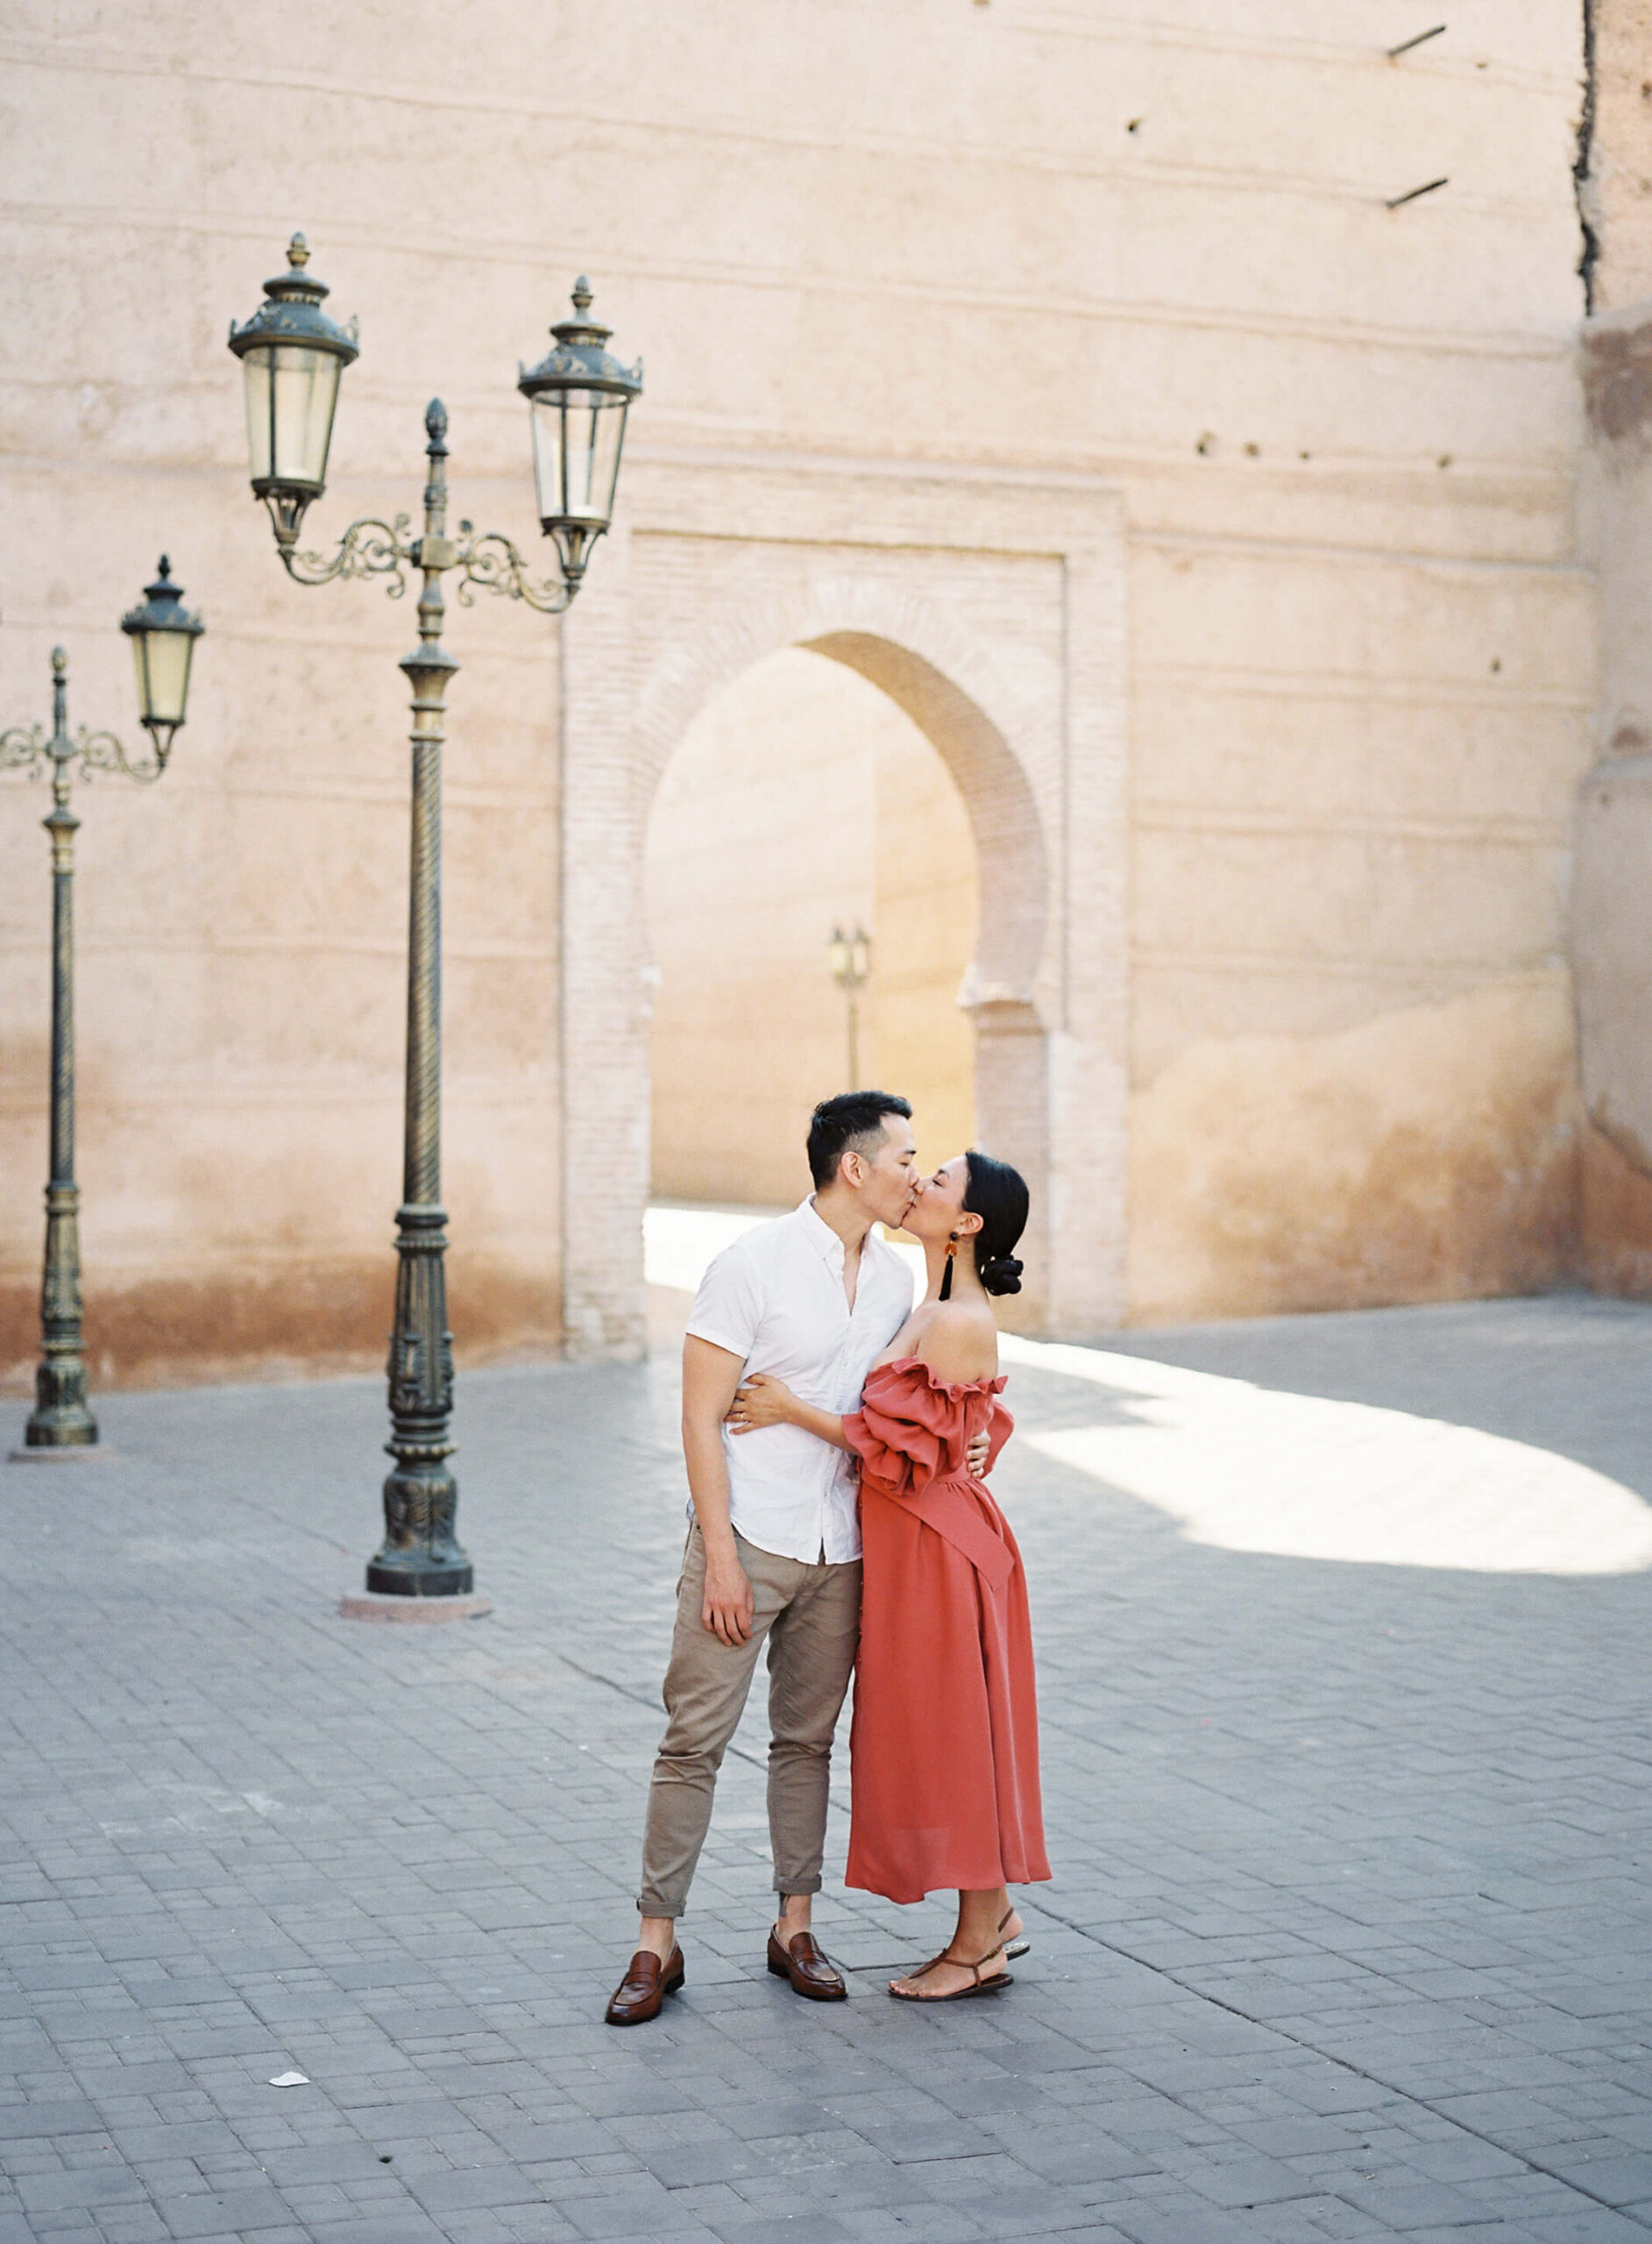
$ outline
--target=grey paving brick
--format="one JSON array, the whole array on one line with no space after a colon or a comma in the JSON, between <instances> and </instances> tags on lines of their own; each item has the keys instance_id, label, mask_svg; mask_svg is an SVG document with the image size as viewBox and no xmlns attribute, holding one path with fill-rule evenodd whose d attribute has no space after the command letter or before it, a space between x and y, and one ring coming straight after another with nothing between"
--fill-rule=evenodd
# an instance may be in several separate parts
<instances>
[{"instance_id":1,"label":"grey paving brick","mask_svg":"<svg viewBox=\"0 0 1652 2244\"><path fill-rule=\"evenodd\" d=\"M1415 2183L1352 2184L1341 2192L1353 2204L1401 2234L1428 2226L1438 2227L1474 2222L1483 2212L1473 2198L1447 2184L1419 2181Z\"/></svg>"},{"instance_id":2,"label":"grey paving brick","mask_svg":"<svg viewBox=\"0 0 1652 2244\"><path fill-rule=\"evenodd\" d=\"M734 2222L717 2228L720 2244L853 2244L854 2232L833 2215L813 2212Z\"/></svg>"},{"instance_id":3,"label":"grey paving brick","mask_svg":"<svg viewBox=\"0 0 1652 2244\"><path fill-rule=\"evenodd\" d=\"M1570 2182L1589 2196L1615 2205L1628 2205L1652 2196L1652 2153L1620 2153L1607 2148L1597 2155L1578 2155L1567 2152L1549 2155L1543 2163L1561 2178Z\"/></svg>"},{"instance_id":4,"label":"grey paving brick","mask_svg":"<svg viewBox=\"0 0 1652 2244\"><path fill-rule=\"evenodd\" d=\"M13 2144L27 2141L46 2141L79 2134L103 2132L105 2123L95 2104L79 2098L0 2104L0 2141Z\"/></svg>"},{"instance_id":5,"label":"grey paving brick","mask_svg":"<svg viewBox=\"0 0 1652 2244\"><path fill-rule=\"evenodd\" d=\"M80 2212L91 2205L139 2202L145 2196L144 2184L131 2169L117 2166L92 2170L76 2169L25 2174L16 2178L17 2197L22 2208L39 2221L67 2212Z\"/></svg>"},{"instance_id":6,"label":"grey paving brick","mask_svg":"<svg viewBox=\"0 0 1652 2244\"><path fill-rule=\"evenodd\" d=\"M306 2224L307 2244L447 2244L441 2228L428 2217L411 2210L393 2215L379 2212L365 2218L351 2214L339 2220Z\"/></svg>"},{"instance_id":7,"label":"grey paving brick","mask_svg":"<svg viewBox=\"0 0 1652 2244\"><path fill-rule=\"evenodd\" d=\"M172 2234L181 2240L227 2233L242 2233L289 2225L293 2210L273 2189L250 2189L158 2198L158 2209Z\"/></svg>"},{"instance_id":8,"label":"grey paving brick","mask_svg":"<svg viewBox=\"0 0 1652 2244\"><path fill-rule=\"evenodd\" d=\"M1262 2233L1248 2216L1225 2212L1194 2200L1181 2198L1170 2203L1143 2202L1126 2205L1110 2205L1107 2209L1108 2222L1135 2244L1258 2244Z\"/></svg>"},{"instance_id":9,"label":"grey paving brick","mask_svg":"<svg viewBox=\"0 0 1652 2244\"><path fill-rule=\"evenodd\" d=\"M1319 2195L1321 2186L1312 2176L1276 2159L1251 2155L1186 2170L1186 2178L1193 2188L1213 2203L1229 2208L1244 2208Z\"/></svg>"},{"instance_id":10,"label":"grey paving brick","mask_svg":"<svg viewBox=\"0 0 1652 2244\"><path fill-rule=\"evenodd\" d=\"M1647 2231L1641 2223L1604 2207L1579 2206L1557 2215L1528 2219L1525 2223L1536 2244L1643 2244Z\"/></svg>"}]
</instances>

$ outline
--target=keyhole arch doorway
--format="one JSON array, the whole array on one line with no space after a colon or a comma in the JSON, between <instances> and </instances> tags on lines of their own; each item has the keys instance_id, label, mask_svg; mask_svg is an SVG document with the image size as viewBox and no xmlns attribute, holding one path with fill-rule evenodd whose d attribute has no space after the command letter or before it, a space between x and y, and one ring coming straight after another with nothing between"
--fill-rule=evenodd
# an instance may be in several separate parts
<instances>
[{"instance_id":1,"label":"keyhole arch doorway","mask_svg":"<svg viewBox=\"0 0 1652 2244\"><path fill-rule=\"evenodd\" d=\"M643 1225L649 1178L649 967L645 895L649 817L660 779L699 713L717 693L776 650L802 649L853 668L905 711L944 762L968 812L978 862L979 927L968 987L976 1140L1025 1168L1032 1190L1025 1289L1015 1306L1022 1328L1067 1336L1109 1330L1124 1310L1128 1126L1129 678L1124 498L1109 486L904 470L898 477L835 461L778 463L769 456L636 461L629 527L613 532L604 569L560 630L558 1162L564 1344L576 1357L637 1356L646 1345Z\"/></svg>"}]
</instances>

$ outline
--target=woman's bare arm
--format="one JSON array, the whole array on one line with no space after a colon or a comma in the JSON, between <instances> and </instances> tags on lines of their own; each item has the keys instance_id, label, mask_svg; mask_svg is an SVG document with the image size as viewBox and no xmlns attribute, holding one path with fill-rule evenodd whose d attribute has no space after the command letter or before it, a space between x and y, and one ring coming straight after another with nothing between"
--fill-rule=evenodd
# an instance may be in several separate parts
<instances>
[{"instance_id":1,"label":"woman's bare arm","mask_svg":"<svg viewBox=\"0 0 1652 2244\"><path fill-rule=\"evenodd\" d=\"M851 1446L844 1434L843 1418L801 1402L783 1382L769 1374L749 1374L741 1383L727 1420L732 1434L740 1436L782 1423L793 1424L833 1445L847 1451Z\"/></svg>"}]
</instances>

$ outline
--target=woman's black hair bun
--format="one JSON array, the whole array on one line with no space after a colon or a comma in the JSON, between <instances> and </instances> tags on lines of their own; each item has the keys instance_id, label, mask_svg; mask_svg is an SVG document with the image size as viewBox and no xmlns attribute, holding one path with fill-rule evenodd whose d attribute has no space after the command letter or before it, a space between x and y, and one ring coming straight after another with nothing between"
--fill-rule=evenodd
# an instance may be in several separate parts
<instances>
[{"instance_id":1,"label":"woman's black hair bun","mask_svg":"<svg viewBox=\"0 0 1652 2244\"><path fill-rule=\"evenodd\" d=\"M990 1295L1010 1295L1019 1292L1024 1264L1013 1256L1003 1256L989 1260L981 1267L977 1274L984 1289Z\"/></svg>"}]
</instances>

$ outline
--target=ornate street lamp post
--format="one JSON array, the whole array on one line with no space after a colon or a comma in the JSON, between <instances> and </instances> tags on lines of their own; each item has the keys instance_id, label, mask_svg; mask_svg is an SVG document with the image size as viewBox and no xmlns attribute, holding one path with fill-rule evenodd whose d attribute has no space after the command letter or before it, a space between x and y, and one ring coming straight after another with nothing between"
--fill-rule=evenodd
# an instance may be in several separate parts
<instances>
[{"instance_id":1,"label":"ornate street lamp post","mask_svg":"<svg viewBox=\"0 0 1652 2244\"><path fill-rule=\"evenodd\" d=\"M852 934L847 934L841 926L835 927L827 945L832 974L847 1000L848 1087L860 1088L859 993L869 976L870 938L857 922Z\"/></svg>"},{"instance_id":2,"label":"ornate street lamp post","mask_svg":"<svg viewBox=\"0 0 1652 2244\"><path fill-rule=\"evenodd\" d=\"M368 1592L409 1597L452 1597L471 1592L474 1570L456 1538L457 1482L450 1468L453 1374L445 1292L446 1214L440 1203L440 870L441 767L446 683L460 665L442 644L444 574L457 571L460 600L469 606L478 587L560 614L579 590L591 549L611 521L627 408L642 388L641 365L627 369L605 350L610 330L587 318L592 295L583 277L573 290L574 317L552 326L553 350L532 370L519 368L518 389L528 399L541 529L556 544L561 581L532 582L520 550L500 533L476 534L465 520L447 534L447 412L438 399L428 407L422 536L413 536L408 515L352 522L330 557L297 550L305 510L323 492L341 374L358 354L355 325L344 330L320 309L329 290L308 271L308 246L297 234L287 249L288 272L266 283L266 300L246 323L230 329L230 347L243 362L252 490L268 507L280 561L299 584L385 574L392 598L405 593L404 567L422 572L418 647L400 662L412 685L412 827L402 1203L398 1211L396 1302L388 1364L392 1470L384 1485L385 1539L365 1571Z\"/></svg>"},{"instance_id":3,"label":"ornate street lamp post","mask_svg":"<svg viewBox=\"0 0 1652 2244\"><path fill-rule=\"evenodd\" d=\"M203 623L184 610L164 555L156 581L120 625L132 642L142 723L152 737L153 756L132 761L113 734L67 729L67 659L61 647L52 651L53 726L49 737L41 725L0 733L0 770L23 768L33 778L50 771L53 807L43 822L51 840L53 931L51 1060L50 1160L41 1301L42 1355L36 1376L37 1402L16 1459L41 1461L100 1457L97 1427L89 1404L82 1331L82 1296L78 1227L79 1190L74 1174L74 1058L73 1000L73 838L81 823L69 808L74 770L117 772L145 783L154 782L166 768L175 734L185 721L192 654Z\"/></svg>"}]
</instances>

